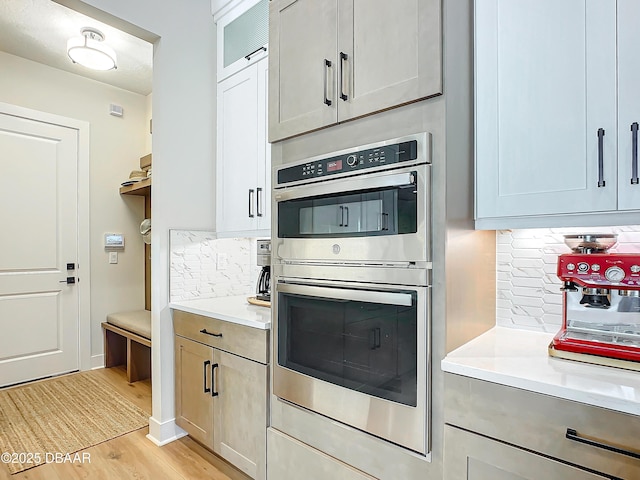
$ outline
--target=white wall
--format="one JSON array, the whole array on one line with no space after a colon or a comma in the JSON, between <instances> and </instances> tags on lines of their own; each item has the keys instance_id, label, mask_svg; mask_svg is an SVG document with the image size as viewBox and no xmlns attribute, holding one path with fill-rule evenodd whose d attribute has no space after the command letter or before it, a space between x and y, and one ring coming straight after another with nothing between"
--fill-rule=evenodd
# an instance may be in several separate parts
<instances>
[{"instance_id":1,"label":"white wall","mask_svg":"<svg viewBox=\"0 0 640 480\"><path fill-rule=\"evenodd\" d=\"M57 0L112 26L119 19L160 37L154 45L153 74L153 176L152 199L152 359L153 415L150 421L150 438L161 445L183 432L175 426L173 329L168 305L169 287L169 229L214 230L215 202L215 157L216 35L211 10L210 0L169 1L145 0Z\"/></svg>"},{"instance_id":2,"label":"white wall","mask_svg":"<svg viewBox=\"0 0 640 480\"><path fill-rule=\"evenodd\" d=\"M0 101L19 106L88 122L90 126L90 240L91 262L91 350L93 364L102 362L103 344L100 324L110 312L144 308L144 260L142 239L138 232L139 224L143 217L143 201L139 198L125 198L120 196L118 190L120 183L127 179L131 170L139 168L139 157L146 154L144 120L147 114L146 97L18 57L0 51ZM105 232L122 232L126 238L126 250L119 254L119 264L108 265L108 256L103 247ZM119 118L108 115L110 102L124 107L124 117Z\"/></svg>"}]
</instances>

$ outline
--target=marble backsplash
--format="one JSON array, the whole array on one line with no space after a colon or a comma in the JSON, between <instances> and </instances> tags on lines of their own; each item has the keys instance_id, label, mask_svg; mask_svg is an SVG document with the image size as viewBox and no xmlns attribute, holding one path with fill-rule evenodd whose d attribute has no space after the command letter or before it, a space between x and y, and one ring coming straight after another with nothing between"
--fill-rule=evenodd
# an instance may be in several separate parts
<instances>
[{"instance_id":1,"label":"marble backsplash","mask_svg":"<svg viewBox=\"0 0 640 480\"><path fill-rule=\"evenodd\" d=\"M229 238L217 239L214 232L173 230L170 233L170 301L238 295L251 295L255 293L255 288L260 268L256 264L256 238Z\"/></svg>"},{"instance_id":2,"label":"marble backsplash","mask_svg":"<svg viewBox=\"0 0 640 480\"><path fill-rule=\"evenodd\" d=\"M586 228L540 229L498 231L496 237L497 261L496 259L497 302L496 309L497 325L553 333L558 331L562 322L562 306L561 283L556 274L557 255L571 252L564 242L563 234L598 233L618 233L618 245L611 252L640 253L640 226L620 226L618 227Z\"/></svg>"}]
</instances>

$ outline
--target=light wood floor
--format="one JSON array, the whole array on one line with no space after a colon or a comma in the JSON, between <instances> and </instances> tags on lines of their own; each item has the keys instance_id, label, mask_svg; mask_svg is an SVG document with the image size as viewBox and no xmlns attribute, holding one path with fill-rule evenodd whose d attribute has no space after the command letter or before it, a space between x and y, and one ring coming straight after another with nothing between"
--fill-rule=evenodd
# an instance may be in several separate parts
<instances>
[{"instance_id":1,"label":"light wood floor","mask_svg":"<svg viewBox=\"0 0 640 480\"><path fill-rule=\"evenodd\" d=\"M192 480L197 479L220 480L250 480L250 478L204 448L187 436L162 447L158 447L146 438L149 428L144 428L81 451L79 455L90 454L90 463L45 464L10 476L5 464L0 464L0 480L73 480L77 479L118 480L134 479L139 480ZM149 381L142 381L131 384L127 383L125 369L117 367L107 369L93 370L91 374L112 385L114 389L130 401L146 411L151 413L151 386Z\"/></svg>"}]
</instances>

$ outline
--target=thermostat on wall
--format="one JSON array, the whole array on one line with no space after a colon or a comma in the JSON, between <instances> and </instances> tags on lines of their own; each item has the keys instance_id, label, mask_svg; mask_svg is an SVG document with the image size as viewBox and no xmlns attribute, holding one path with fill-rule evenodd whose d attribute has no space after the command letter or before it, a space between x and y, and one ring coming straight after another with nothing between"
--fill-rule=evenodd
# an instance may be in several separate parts
<instances>
[{"instance_id":1,"label":"thermostat on wall","mask_svg":"<svg viewBox=\"0 0 640 480\"><path fill-rule=\"evenodd\" d=\"M105 236L104 246L106 250L124 249L124 238L123 234L117 233L106 233Z\"/></svg>"}]
</instances>

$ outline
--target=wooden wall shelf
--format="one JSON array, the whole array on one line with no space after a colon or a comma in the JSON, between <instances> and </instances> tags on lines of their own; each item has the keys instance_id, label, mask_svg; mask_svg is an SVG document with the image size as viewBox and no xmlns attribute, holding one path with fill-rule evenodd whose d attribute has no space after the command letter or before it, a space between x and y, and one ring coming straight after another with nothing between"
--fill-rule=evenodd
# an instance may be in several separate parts
<instances>
[{"instance_id":1,"label":"wooden wall shelf","mask_svg":"<svg viewBox=\"0 0 640 480\"><path fill-rule=\"evenodd\" d=\"M150 177L131 185L125 186L120 187L120 194L132 195L147 196L151 196L151 179Z\"/></svg>"}]
</instances>

